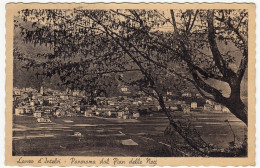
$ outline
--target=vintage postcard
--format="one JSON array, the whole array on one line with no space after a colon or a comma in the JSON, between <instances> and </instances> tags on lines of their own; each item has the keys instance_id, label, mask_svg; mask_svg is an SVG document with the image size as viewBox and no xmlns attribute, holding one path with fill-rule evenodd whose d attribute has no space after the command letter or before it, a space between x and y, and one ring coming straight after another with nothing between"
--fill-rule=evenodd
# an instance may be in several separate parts
<instances>
[{"instance_id":1,"label":"vintage postcard","mask_svg":"<svg viewBox=\"0 0 260 168\"><path fill-rule=\"evenodd\" d=\"M117 3L69 4L11 3L6 5L6 107L6 165L27 166L203 166L245 166L255 165L255 4L195 4L160 3L143 4Z\"/></svg>"}]
</instances>

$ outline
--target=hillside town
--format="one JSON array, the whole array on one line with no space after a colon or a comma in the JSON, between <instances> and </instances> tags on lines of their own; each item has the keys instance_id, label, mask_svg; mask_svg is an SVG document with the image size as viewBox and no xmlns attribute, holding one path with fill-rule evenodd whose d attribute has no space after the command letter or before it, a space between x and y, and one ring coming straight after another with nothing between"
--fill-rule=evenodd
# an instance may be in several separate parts
<instances>
[{"instance_id":1,"label":"hillside town","mask_svg":"<svg viewBox=\"0 0 260 168\"><path fill-rule=\"evenodd\" d=\"M140 91L138 92L136 97L126 96L129 92L127 87L120 88L121 92L126 94L122 96L114 97L95 97L95 103L90 104L86 95L83 91L66 89L66 91L60 91L42 87L38 90L31 88L14 88L13 93L13 105L14 109L13 111L14 115L30 115L35 117L38 122L52 122L50 118L79 116L92 117L115 118L127 120L128 119L137 119L142 115L148 115L152 116L154 112L159 112L161 109L156 99L150 96L146 96ZM223 113L227 113L230 111L226 108L209 100L204 100L199 94L183 93L179 99L172 99L173 95L172 92L167 92L165 98L166 105L169 110L173 112L176 111L187 113L210 111L214 110L216 112Z\"/></svg>"}]
</instances>

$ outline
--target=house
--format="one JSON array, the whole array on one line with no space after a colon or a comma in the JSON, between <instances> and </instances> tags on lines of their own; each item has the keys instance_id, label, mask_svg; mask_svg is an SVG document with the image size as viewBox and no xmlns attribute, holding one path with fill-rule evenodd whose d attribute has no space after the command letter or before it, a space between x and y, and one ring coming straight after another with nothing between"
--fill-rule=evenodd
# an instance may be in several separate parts
<instances>
[{"instance_id":1,"label":"house","mask_svg":"<svg viewBox=\"0 0 260 168\"><path fill-rule=\"evenodd\" d=\"M65 93L67 94L71 94L71 89L67 88L66 89Z\"/></svg>"},{"instance_id":2,"label":"house","mask_svg":"<svg viewBox=\"0 0 260 168\"><path fill-rule=\"evenodd\" d=\"M222 107L222 112L227 113L231 112L230 111L227 107Z\"/></svg>"},{"instance_id":3,"label":"house","mask_svg":"<svg viewBox=\"0 0 260 168\"><path fill-rule=\"evenodd\" d=\"M158 111L162 109L160 105L158 105L157 108Z\"/></svg>"},{"instance_id":4,"label":"house","mask_svg":"<svg viewBox=\"0 0 260 168\"><path fill-rule=\"evenodd\" d=\"M25 89L27 90L25 91L30 92L37 92L37 90L30 87Z\"/></svg>"},{"instance_id":5,"label":"house","mask_svg":"<svg viewBox=\"0 0 260 168\"><path fill-rule=\"evenodd\" d=\"M170 96L174 95L171 93L173 92L167 91L166 95Z\"/></svg>"},{"instance_id":6,"label":"house","mask_svg":"<svg viewBox=\"0 0 260 168\"><path fill-rule=\"evenodd\" d=\"M129 108L127 107L126 106L124 110L127 112L129 112Z\"/></svg>"},{"instance_id":7,"label":"house","mask_svg":"<svg viewBox=\"0 0 260 168\"><path fill-rule=\"evenodd\" d=\"M184 107L183 110L184 113L189 113L190 111L190 107Z\"/></svg>"},{"instance_id":8,"label":"house","mask_svg":"<svg viewBox=\"0 0 260 168\"><path fill-rule=\"evenodd\" d=\"M21 95L21 94L20 90L16 88L15 90L14 88L13 95Z\"/></svg>"},{"instance_id":9,"label":"house","mask_svg":"<svg viewBox=\"0 0 260 168\"><path fill-rule=\"evenodd\" d=\"M65 106L67 104L64 102L59 102L59 106ZM74 105L74 104L73 103L73 105Z\"/></svg>"},{"instance_id":10,"label":"house","mask_svg":"<svg viewBox=\"0 0 260 168\"><path fill-rule=\"evenodd\" d=\"M24 107L25 113L26 114L32 114L35 109L35 107L30 107L26 106Z\"/></svg>"},{"instance_id":11,"label":"house","mask_svg":"<svg viewBox=\"0 0 260 168\"><path fill-rule=\"evenodd\" d=\"M49 117L39 117L38 119L37 117L37 122L42 123L50 123L51 121Z\"/></svg>"},{"instance_id":12,"label":"house","mask_svg":"<svg viewBox=\"0 0 260 168\"><path fill-rule=\"evenodd\" d=\"M124 112L118 112L117 115L118 118L122 118L124 114Z\"/></svg>"},{"instance_id":13,"label":"house","mask_svg":"<svg viewBox=\"0 0 260 168\"><path fill-rule=\"evenodd\" d=\"M24 113L24 108L20 107L19 108L15 108L15 115L23 115Z\"/></svg>"},{"instance_id":14,"label":"house","mask_svg":"<svg viewBox=\"0 0 260 168\"><path fill-rule=\"evenodd\" d=\"M91 106L91 110L94 111L98 108L96 106L95 104L92 108Z\"/></svg>"},{"instance_id":15,"label":"house","mask_svg":"<svg viewBox=\"0 0 260 168\"><path fill-rule=\"evenodd\" d=\"M40 89L40 94L43 95L44 93L44 89L42 85Z\"/></svg>"},{"instance_id":16,"label":"house","mask_svg":"<svg viewBox=\"0 0 260 168\"><path fill-rule=\"evenodd\" d=\"M64 116L68 117L72 117L73 115L74 114L70 112L66 112L66 115Z\"/></svg>"},{"instance_id":17,"label":"house","mask_svg":"<svg viewBox=\"0 0 260 168\"><path fill-rule=\"evenodd\" d=\"M190 111L190 105L186 104L184 104L181 106L184 113L189 113Z\"/></svg>"},{"instance_id":18,"label":"house","mask_svg":"<svg viewBox=\"0 0 260 168\"><path fill-rule=\"evenodd\" d=\"M74 132L74 136L81 137L83 135L79 132Z\"/></svg>"},{"instance_id":19,"label":"house","mask_svg":"<svg viewBox=\"0 0 260 168\"><path fill-rule=\"evenodd\" d=\"M178 107L176 106L170 106L169 109L173 111L179 110L178 109Z\"/></svg>"},{"instance_id":20,"label":"house","mask_svg":"<svg viewBox=\"0 0 260 168\"><path fill-rule=\"evenodd\" d=\"M21 95L22 100L23 99L28 98L28 93L22 92Z\"/></svg>"},{"instance_id":21,"label":"house","mask_svg":"<svg viewBox=\"0 0 260 168\"><path fill-rule=\"evenodd\" d=\"M30 103L30 106L34 106L35 104L34 100L33 102L32 100Z\"/></svg>"},{"instance_id":22,"label":"house","mask_svg":"<svg viewBox=\"0 0 260 168\"><path fill-rule=\"evenodd\" d=\"M48 97L48 102L49 104L53 104L57 102L57 98L55 96L52 96Z\"/></svg>"},{"instance_id":23,"label":"house","mask_svg":"<svg viewBox=\"0 0 260 168\"><path fill-rule=\"evenodd\" d=\"M43 106L45 107L42 107L42 111L43 111L45 115L50 115L52 111L51 107L47 106Z\"/></svg>"},{"instance_id":24,"label":"house","mask_svg":"<svg viewBox=\"0 0 260 168\"><path fill-rule=\"evenodd\" d=\"M86 112L85 110L85 117L92 117L92 111L91 110L87 110Z\"/></svg>"},{"instance_id":25,"label":"house","mask_svg":"<svg viewBox=\"0 0 260 168\"><path fill-rule=\"evenodd\" d=\"M198 93L194 96L197 98L201 98L202 97L201 94Z\"/></svg>"},{"instance_id":26,"label":"house","mask_svg":"<svg viewBox=\"0 0 260 168\"><path fill-rule=\"evenodd\" d=\"M212 110L213 108L214 107L210 104L204 104L203 109L206 110Z\"/></svg>"},{"instance_id":27,"label":"house","mask_svg":"<svg viewBox=\"0 0 260 168\"><path fill-rule=\"evenodd\" d=\"M215 103L214 102L210 100L206 100L206 104L214 105Z\"/></svg>"},{"instance_id":28,"label":"house","mask_svg":"<svg viewBox=\"0 0 260 168\"><path fill-rule=\"evenodd\" d=\"M65 113L63 109L57 109L54 114L54 115L58 117L65 116Z\"/></svg>"},{"instance_id":29,"label":"house","mask_svg":"<svg viewBox=\"0 0 260 168\"><path fill-rule=\"evenodd\" d=\"M197 102L191 102L191 107L192 109L196 109L197 107Z\"/></svg>"},{"instance_id":30,"label":"house","mask_svg":"<svg viewBox=\"0 0 260 168\"><path fill-rule=\"evenodd\" d=\"M43 105L44 100L42 99L38 99L39 104L42 105Z\"/></svg>"},{"instance_id":31,"label":"house","mask_svg":"<svg viewBox=\"0 0 260 168\"><path fill-rule=\"evenodd\" d=\"M32 98L33 100L38 98L38 96L36 95L32 95Z\"/></svg>"},{"instance_id":32,"label":"house","mask_svg":"<svg viewBox=\"0 0 260 168\"><path fill-rule=\"evenodd\" d=\"M104 99L97 99L97 104L101 106L108 105L108 102Z\"/></svg>"},{"instance_id":33,"label":"house","mask_svg":"<svg viewBox=\"0 0 260 168\"><path fill-rule=\"evenodd\" d=\"M146 94L142 91L138 91L137 94L137 95L142 96Z\"/></svg>"},{"instance_id":34,"label":"house","mask_svg":"<svg viewBox=\"0 0 260 168\"><path fill-rule=\"evenodd\" d=\"M78 90L76 90L72 92L72 94L75 98L75 96L79 96L80 95L80 91Z\"/></svg>"},{"instance_id":35,"label":"house","mask_svg":"<svg viewBox=\"0 0 260 168\"><path fill-rule=\"evenodd\" d=\"M153 101L152 97L147 97L146 101L148 102L152 102Z\"/></svg>"},{"instance_id":36,"label":"house","mask_svg":"<svg viewBox=\"0 0 260 168\"><path fill-rule=\"evenodd\" d=\"M111 111L108 111L107 113L107 117L108 115L109 117L112 115Z\"/></svg>"},{"instance_id":37,"label":"house","mask_svg":"<svg viewBox=\"0 0 260 168\"><path fill-rule=\"evenodd\" d=\"M121 87L121 91L123 92L127 92L128 90L128 88L126 87Z\"/></svg>"},{"instance_id":38,"label":"house","mask_svg":"<svg viewBox=\"0 0 260 168\"><path fill-rule=\"evenodd\" d=\"M99 110L98 112L97 110L95 113L96 116L99 116L100 114Z\"/></svg>"},{"instance_id":39,"label":"house","mask_svg":"<svg viewBox=\"0 0 260 168\"><path fill-rule=\"evenodd\" d=\"M137 101L133 101L132 104L138 106L139 105Z\"/></svg>"},{"instance_id":40,"label":"house","mask_svg":"<svg viewBox=\"0 0 260 168\"><path fill-rule=\"evenodd\" d=\"M214 104L214 109L217 111L221 111L222 109L221 105L217 104L215 106Z\"/></svg>"},{"instance_id":41,"label":"house","mask_svg":"<svg viewBox=\"0 0 260 168\"><path fill-rule=\"evenodd\" d=\"M42 112L40 111L35 111L33 114L34 117L38 118L42 117Z\"/></svg>"},{"instance_id":42,"label":"house","mask_svg":"<svg viewBox=\"0 0 260 168\"><path fill-rule=\"evenodd\" d=\"M107 101L108 105L113 106L115 105L115 102L111 101Z\"/></svg>"},{"instance_id":43,"label":"house","mask_svg":"<svg viewBox=\"0 0 260 168\"><path fill-rule=\"evenodd\" d=\"M175 103L180 105L182 104L185 104L185 101L181 101L179 100Z\"/></svg>"},{"instance_id":44,"label":"house","mask_svg":"<svg viewBox=\"0 0 260 168\"><path fill-rule=\"evenodd\" d=\"M75 109L78 113L80 111L80 107L78 106L76 106Z\"/></svg>"},{"instance_id":45,"label":"house","mask_svg":"<svg viewBox=\"0 0 260 168\"><path fill-rule=\"evenodd\" d=\"M191 93L184 93L183 92L182 97L191 97L192 96Z\"/></svg>"},{"instance_id":46,"label":"house","mask_svg":"<svg viewBox=\"0 0 260 168\"><path fill-rule=\"evenodd\" d=\"M129 119L129 116L127 115L123 115L123 117L121 118L125 119Z\"/></svg>"},{"instance_id":47,"label":"house","mask_svg":"<svg viewBox=\"0 0 260 168\"><path fill-rule=\"evenodd\" d=\"M134 114L133 112L133 118L137 118L136 119L140 117L140 113L139 112L135 112Z\"/></svg>"},{"instance_id":48,"label":"house","mask_svg":"<svg viewBox=\"0 0 260 168\"><path fill-rule=\"evenodd\" d=\"M62 95L59 97L63 100L68 100L68 95Z\"/></svg>"},{"instance_id":49,"label":"house","mask_svg":"<svg viewBox=\"0 0 260 168\"><path fill-rule=\"evenodd\" d=\"M32 111L32 109L31 109L27 107L28 108L23 109L25 110L25 114L30 114Z\"/></svg>"}]
</instances>

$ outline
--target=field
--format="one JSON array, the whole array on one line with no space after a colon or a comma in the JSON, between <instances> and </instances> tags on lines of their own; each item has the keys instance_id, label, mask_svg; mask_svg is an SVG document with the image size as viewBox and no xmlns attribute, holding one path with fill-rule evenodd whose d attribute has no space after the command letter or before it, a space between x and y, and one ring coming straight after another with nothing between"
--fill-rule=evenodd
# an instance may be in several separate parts
<instances>
[{"instance_id":1,"label":"field","mask_svg":"<svg viewBox=\"0 0 260 168\"><path fill-rule=\"evenodd\" d=\"M77 117L52 118L52 123L37 123L35 118L31 116L13 116L13 155L18 156L52 155L59 156L158 156L167 156L167 151L170 147L170 146L165 139L164 131L168 124L167 118L162 114L157 113L153 116L149 116L141 117L137 120L112 120L93 117L87 118L83 116ZM206 112L202 113L196 113L188 114L184 117L189 118L206 142L213 144L219 148L228 148L228 143L234 139L232 129L235 135L237 143L242 143L244 136L247 132L245 125L236 119L233 115L225 113L219 113ZM75 136L74 132L80 132L82 136ZM229 119L231 128L225 120ZM182 155L177 153L176 156L180 156Z\"/></svg>"}]
</instances>

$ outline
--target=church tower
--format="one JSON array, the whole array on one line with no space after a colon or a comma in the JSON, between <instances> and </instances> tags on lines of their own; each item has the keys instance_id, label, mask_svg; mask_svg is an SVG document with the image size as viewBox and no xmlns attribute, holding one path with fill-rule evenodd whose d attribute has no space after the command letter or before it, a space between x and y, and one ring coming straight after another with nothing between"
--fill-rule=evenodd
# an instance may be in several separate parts
<instances>
[{"instance_id":1,"label":"church tower","mask_svg":"<svg viewBox=\"0 0 260 168\"><path fill-rule=\"evenodd\" d=\"M40 89L40 94L42 94L43 96L44 90L43 86L42 85Z\"/></svg>"}]
</instances>

